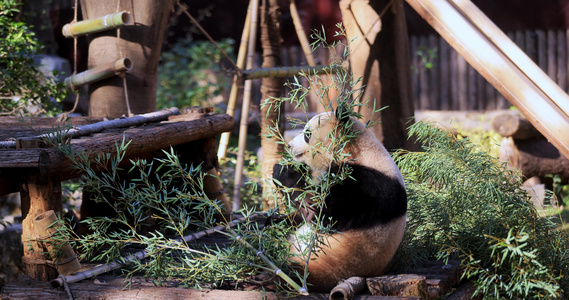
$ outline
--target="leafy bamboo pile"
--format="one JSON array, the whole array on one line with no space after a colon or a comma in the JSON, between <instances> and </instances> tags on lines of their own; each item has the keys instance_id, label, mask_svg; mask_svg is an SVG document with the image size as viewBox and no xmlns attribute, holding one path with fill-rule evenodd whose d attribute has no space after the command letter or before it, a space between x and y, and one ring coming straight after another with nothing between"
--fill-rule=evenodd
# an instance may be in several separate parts
<instances>
[{"instance_id":1,"label":"leafy bamboo pile","mask_svg":"<svg viewBox=\"0 0 569 300\"><path fill-rule=\"evenodd\" d=\"M503 167L497 160L479 149L467 139L459 139L429 123L418 122L410 127L409 135L415 135L423 147L424 152L412 152L400 151L394 156L406 180L409 197L408 222L406 234L399 255L399 262L427 260L436 258L443 259L458 258L462 259L465 277L475 280L479 291L488 299L500 299L561 298L563 291L568 291L569 281L566 276L569 269L569 239L566 232L557 230L556 225L548 217L540 218L526 193L521 187L520 175ZM403 269L411 265L399 265Z\"/></svg>"}]
</instances>

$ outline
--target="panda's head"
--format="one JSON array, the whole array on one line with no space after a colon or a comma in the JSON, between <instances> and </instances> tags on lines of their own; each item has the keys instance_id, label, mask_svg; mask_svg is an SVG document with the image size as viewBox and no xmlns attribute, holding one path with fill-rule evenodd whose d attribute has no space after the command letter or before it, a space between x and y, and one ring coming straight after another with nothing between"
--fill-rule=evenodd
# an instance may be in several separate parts
<instances>
[{"instance_id":1,"label":"panda's head","mask_svg":"<svg viewBox=\"0 0 569 300\"><path fill-rule=\"evenodd\" d=\"M302 132L289 142L290 152L296 161L306 164L313 172L320 173L326 173L332 163L338 164L348 160L350 154L353 149L350 139L356 139L358 135L365 130L365 126L358 120L351 116L338 117L338 113L326 112L317 115L308 121Z\"/></svg>"}]
</instances>

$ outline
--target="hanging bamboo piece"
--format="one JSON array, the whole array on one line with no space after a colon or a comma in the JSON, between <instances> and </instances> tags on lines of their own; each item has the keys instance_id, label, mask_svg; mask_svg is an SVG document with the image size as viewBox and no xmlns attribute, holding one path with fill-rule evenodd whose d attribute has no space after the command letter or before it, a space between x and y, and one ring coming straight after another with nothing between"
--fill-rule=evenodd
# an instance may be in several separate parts
<instances>
[{"instance_id":1,"label":"hanging bamboo piece","mask_svg":"<svg viewBox=\"0 0 569 300\"><path fill-rule=\"evenodd\" d=\"M103 31L120 27L124 25L129 25L133 22L129 12L124 11L116 13L109 14L99 18L72 23L67 24L62 27L62 32L65 37L70 38L87 34L101 32Z\"/></svg>"},{"instance_id":2,"label":"hanging bamboo piece","mask_svg":"<svg viewBox=\"0 0 569 300\"><path fill-rule=\"evenodd\" d=\"M295 0L290 0L290 11L299 41L305 55L307 62L309 66L315 66L317 65L315 60L308 40L301 21L298 12L295 2Z\"/></svg>"},{"instance_id":3,"label":"hanging bamboo piece","mask_svg":"<svg viewBox=\"0 0 569 300\"><path fill-rule=\"evenodd\" d=\"M238 152L235 173L233 201L233 211L240 209L240 190L242 183L242 178L244 166L244 158L247 134L248 118L251 96L252 82L249 80L245 82L240 123L238 146ZM257 24L259 4L258 0L252 0L252 11L248 47L247 54L246 69L251 69L254 63L255 45L257 30Z\"/></svg>"},{"instance_id":4,"label":"hanging bamboo piece","mask_svg":"<svg viewBox=\"0 0 569 300\"><path fill-rule=\"evenodd\" d=\"M133 65L131 59L126 57L112 62L80 73L66 78L65 77L64 84L66 88L75 90L78 87L105 79L117 74L123 73L131 70Z\"/></svg>"},{"instance_id":5,"label":"hanging bamboo piece","mask_svg":"<svg viewBox=\"0 0 569 300\"><path fill-rule=\"evenodd\" d=\"M240 85L242 81L241 75L239 73L245 66L245 60L247 55L247 51L250 28L252 9L252 0L249 3L241 39L236 65L238 69L233 77L233 79L227 106L226 113L231 116L235 116L235 107L237 100ZM218 158L225 158L231 132L225 132L221 134L218 151Z\"/></svg>"},{"instance_id":6,"label":"hanging bamboo piece","mask_svg":"<svg viewBox=\"0 0 569 300\"><path fill-rule=\"evenodd\" d=\"M439 32L449 43L455 49L487 80L525 116L565 157L569 158L569 117L554 99L548 93L547 85L540 81L534 81L514 61L515 53L503 52L494 40L499 30L495 25L486 19L478 18L473 15L465 13L465 8L455 5L451 1L419 0L406 0L409 4ZM527 62L521 63L525 67L533 62ZM537 78L544 77L539 74L531 74ZM490 32L479 28L493 28ZM516 47L510 44L507 48ZM479 17L483 14L479 13Z\"/></svg>"},{"instance_id":7,"label":"hanging bamboo piece","mask_svg":"<svg viewBox=\"0 0 569 300\"><path fill-rule=\"evenodd\" d=\"M33 221L33 225L39 238L38 242L47 254L52 260L57 269L59 274L68 275L75 273L81 268L81 264L79 262L75 253L67 241L61 244L61 241L55 242L52 236L58 231L60 226L54 226L54 224L57 220L54 210L49 210L37 216Z\"/></svg>"}]
</instances>

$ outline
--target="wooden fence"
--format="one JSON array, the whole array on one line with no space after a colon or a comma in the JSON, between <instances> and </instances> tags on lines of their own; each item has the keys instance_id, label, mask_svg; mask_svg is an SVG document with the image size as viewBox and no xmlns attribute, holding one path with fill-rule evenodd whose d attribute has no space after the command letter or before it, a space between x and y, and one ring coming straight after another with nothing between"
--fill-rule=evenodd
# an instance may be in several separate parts
<instances>
[{"instance_id":1,"label":"wooden fence","mask_svg":"<svg viewBox=\"0 0 569 300\"><path fill-rule=\"evenodd\" d=\"M437 35L427 36L410 36L413 96L416 110L485 110L504 109L510 106L509 102L502 96L480 75L441 37ZM567 73L569 61L568 57L569 53L569 30L533 30L516 32L507 34L522 50L564 90L568 91L569 86Z\"/></svg>"}]
</instances>

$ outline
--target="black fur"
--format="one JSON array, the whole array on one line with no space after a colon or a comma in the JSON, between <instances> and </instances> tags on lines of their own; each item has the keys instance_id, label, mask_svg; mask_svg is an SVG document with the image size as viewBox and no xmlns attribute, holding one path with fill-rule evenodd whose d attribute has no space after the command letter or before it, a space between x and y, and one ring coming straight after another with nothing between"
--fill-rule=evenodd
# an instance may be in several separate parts
<instances>
[{"instance_id":1,"label":"black fur","mask_svg":"<svg viewBox=\"0 0 569 300\"><path fill-rule=\"evenodd\" d=\"M404 187L395 178L391 178L380 172L360 165L350 165L352 171L349 178L331 188L330 192L326 199L325 215L332 218L332 228L339 231L345 231L351 229L367 229L379 224L384 224L405 214L407 209L407 195ZM301 174L289 168L276 164L273 171L273 177L281 182L284 186L304 189L306 184L301 178ZM339 173L340 166L332 166L331 173L335 174ZM299 194L292 193L291 199L295 199ZM324 225L328 224L327 217Z\"/></svg>"}]
</instances>

